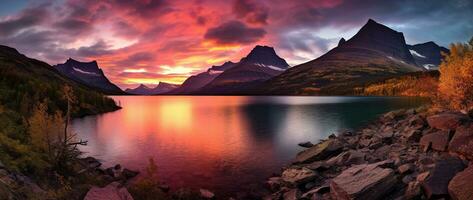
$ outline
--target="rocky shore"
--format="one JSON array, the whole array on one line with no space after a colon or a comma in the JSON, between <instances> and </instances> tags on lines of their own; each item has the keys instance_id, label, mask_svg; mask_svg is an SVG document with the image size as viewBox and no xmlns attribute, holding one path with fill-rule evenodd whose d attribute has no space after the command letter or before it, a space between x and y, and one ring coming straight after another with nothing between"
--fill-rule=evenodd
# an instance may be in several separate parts
<instances>
[{"instance_id":1,"label":"rocky shore","mask_svg":"<svg viewBox=\"0 0 473 200\"><path fill-rule=\"evenodd\" d=\"M291 165L283 169L280 175L269 178L266 183L271 193L263 198L269 200L291 200L300 199L323 200L337 200L354 199L365 200L388 199L444 199L467 200L473 199L473 165L469 163L473 157L473 120L465 114L445 111L429 111L425 109L411 109L390 112L381 117L376 121L357 131L344 131L312 146L310 142L301 143L306 149L298 154Z\"/></svg>"}]
</instances>

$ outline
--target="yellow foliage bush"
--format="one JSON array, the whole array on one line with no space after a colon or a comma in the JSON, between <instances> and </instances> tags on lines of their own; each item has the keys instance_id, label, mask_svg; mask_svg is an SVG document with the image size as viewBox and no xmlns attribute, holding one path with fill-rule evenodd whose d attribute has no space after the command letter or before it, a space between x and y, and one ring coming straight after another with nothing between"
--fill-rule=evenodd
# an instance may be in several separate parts
<instances>
[{"instance_id":1,"label":"yellow foliage bush","mask_svg":"<svg viewBox=\"0 0 473 200\"><path fill-rule=\"evenodd\" d=\"M443 107L455 110L466 111L473 109L473 39L467 44L455 44L451 45L450 54L445 57L445 59L440 66L440 73L441 73L439 82L438 93L439 104Z\"/></svg>"}]
</instances>

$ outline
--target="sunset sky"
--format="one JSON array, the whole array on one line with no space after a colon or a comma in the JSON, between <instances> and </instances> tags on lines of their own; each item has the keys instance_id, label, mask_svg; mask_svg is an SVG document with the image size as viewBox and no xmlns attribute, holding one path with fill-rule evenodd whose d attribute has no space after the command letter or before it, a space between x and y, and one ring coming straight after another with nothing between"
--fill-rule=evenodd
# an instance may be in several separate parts
<instances>
[{"instance_id":1,"label":"sunset sky","mask_svg":"<svg viewBox=\"0 0 473 200\"><path fill-rule=\"evenodd\" d=\"M64 62L69 57L82 61L96 60L109 78L122 88L133 87L140 83L155 84L161 81L179 83L189 76L203 71L212 65L219 65L229 60L237 61L251 50L257 44L273 46L278 54L292 66L314 59L336 45L341 37L350 38L370 18L404 33L409 44L432 41L445 46L452 42L467 41L473 34L473 2L469 0L399 0L395 1L365 0L119 0L0 0L0 44L13 47L30 57L41 59L52 65Z\"/></svg>"}]
</instances>

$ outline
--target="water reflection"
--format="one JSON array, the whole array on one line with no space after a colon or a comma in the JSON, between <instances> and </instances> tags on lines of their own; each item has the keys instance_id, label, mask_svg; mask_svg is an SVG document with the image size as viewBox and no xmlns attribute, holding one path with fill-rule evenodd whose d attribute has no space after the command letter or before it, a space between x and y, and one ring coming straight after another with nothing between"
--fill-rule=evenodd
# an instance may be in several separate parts
<instances>
[{"instance_id":1,"label":"water reflection","mask_svg":"<svg viewBox=\"0 0 473 200\"><path fill-rule=\"evenodd\" d=\"M102 159L106 167L119 163L127 167L138 169L144 168L150 156L158 162L159 176L173 187L191 187L212 189L220 193L233 193L253 183L262 181L273 172L278 172L281 167L288 163L299 149L297 143L308 140L316 141L339 129L354 128L388 110L418 105L420 102L409 99L389 98L326 97L216 97L156 96L152 97L113 97L122 103L123 109L116 112L74 120L72 127L78 133L80 138L89 140L89 145L82 149L92 155Z\"/></svg>"}]
</instances>

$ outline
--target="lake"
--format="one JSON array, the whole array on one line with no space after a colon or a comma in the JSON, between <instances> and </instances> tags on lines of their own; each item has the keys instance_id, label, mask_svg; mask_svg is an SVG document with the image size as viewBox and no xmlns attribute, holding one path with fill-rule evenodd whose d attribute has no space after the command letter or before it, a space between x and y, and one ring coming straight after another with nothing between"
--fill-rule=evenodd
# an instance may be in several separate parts
<instances>
[{"instance_id":1,"label":"lake","mask_svg":"<svg viewBox=\"0 0 473 200\"><path fill-rule=\"evenodd\" d=\"M199 96L112 96L124 109L109 113L72 120L72 130L78 134L78 138L88 140L88 145L81 148L88 155L101 159L106 167L112 166L118 163L130 169L140 170L147 166L149 158L153 157L158 166L159 178L173 188L182 187L203 188L212 190L221 195L233 195L238 191L247 189L257 183L261 183L273 173L278 173L282 167L288 164L302 148L297 143L308 141L316 142L339 130L358 128L383 113L396 109L414 107L422 104L422 100L414 98L364 97L285 97Z\"/></svg>"}]
</instances>

